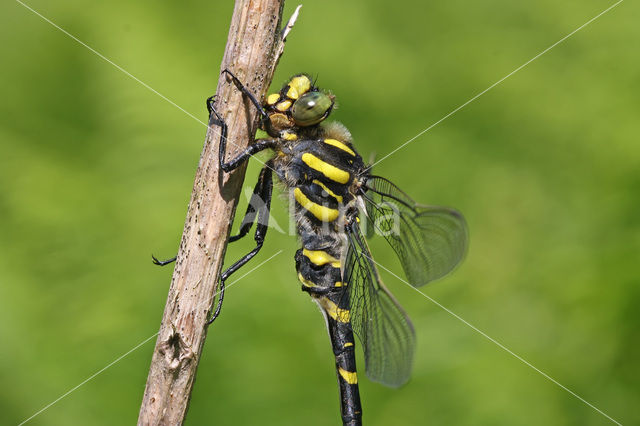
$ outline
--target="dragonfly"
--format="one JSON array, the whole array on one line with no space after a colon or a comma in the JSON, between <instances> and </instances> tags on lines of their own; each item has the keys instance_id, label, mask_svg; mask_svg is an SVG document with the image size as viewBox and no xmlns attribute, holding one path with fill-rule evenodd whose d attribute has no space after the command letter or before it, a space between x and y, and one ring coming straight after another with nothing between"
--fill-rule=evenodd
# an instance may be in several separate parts
<instances>
[{"instance_id":1,"label":"dragonfly","mask_svg":"<svg viewBox=\"0 0 640 426\"><path fill-rule=\"evenodd\" d=\"M269 136L256 140L234 158L226 160L227 124L214 106L215 96L206 100L211 121L220 127L219 166L225 173L230 173L259 151L271 150L273 154L262 168L237 235L230 236L229 242L237 241L248 235L254 223L256 247L221 273L218 303L208 325L220 315L226 280L255 256L263 246L267 233L275 176L291 194L300 249L294 254L297 276L302 288L320 308L325 320L333 350L340 395L340 409L343 425L357 426L362 424L362 408L359 391L355 352L357 335L364 352L365 370L369 379L391 387L399 387L409 380L414 356L415 332L410 319L382 281L367 242L370 236L378 234L385 238L397 254L407 279L412 286L419 287L450 273L464 258L468 243L468 229L464 218L456 209L418 204L388 179L374 175L354 147L351 134L342 123L326 121L335 104L335 96L320 89L307 73L291 76L278 92L270 93L262 103L230 70L223 70L234 84L254 105L260 116L259 126ZM165 265L176 259L154 260L156 264Z\"/></svg>"}]
</instances>

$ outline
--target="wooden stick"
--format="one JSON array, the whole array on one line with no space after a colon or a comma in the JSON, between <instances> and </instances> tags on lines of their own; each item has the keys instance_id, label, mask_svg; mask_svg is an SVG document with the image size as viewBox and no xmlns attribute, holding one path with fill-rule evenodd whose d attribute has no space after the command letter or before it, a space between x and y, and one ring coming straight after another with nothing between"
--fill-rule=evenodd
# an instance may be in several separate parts
<instances>
[{"instance_id":1,"label":"wooden stick","mask_svg":"<svg viewBox=\"0 0 640 426\"><path fill-rule=\"evenodd\" d=\"M152 359L137 425L179 425L184 421L207 329L205 325L212 308L228 237L244 178L245 165L228 174L219 170L218 156L219 128L210 123L196 175L179 251L160 329ZM284 39L297 17L297 10L283 31L279 30L284 0L236 0L226 48L220 70L229 69L260 99L264 96L271 82L276 65L284 49ZM227 158L232 158L254 139L257 126L257 111L224 75L218 80L216 108L228 124Z\"/></svg>"}]
</instances>

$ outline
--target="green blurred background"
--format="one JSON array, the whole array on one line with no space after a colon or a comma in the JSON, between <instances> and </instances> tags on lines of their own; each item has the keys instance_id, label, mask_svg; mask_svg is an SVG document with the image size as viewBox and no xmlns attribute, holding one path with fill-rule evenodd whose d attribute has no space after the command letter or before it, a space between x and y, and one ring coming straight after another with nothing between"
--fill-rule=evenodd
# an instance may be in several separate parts
<instances>
[{"instance_id":1,"label":"green blurred background","mask_svg":"<svg viewBox=\"0 0 640 426\"><path fill-rule=\"evenodd\" d=\"M623 424L640 424L639 254L640 250L639 41L638 4L627 0L377 166L375 172L390 178L420 202L455 206L467 216L472 240L466 262L450 277L424 289L428 295ZM18 424L158 331L172 270L151 265L150 254L169 257L177 248L206 128L19 4L9 0L0 7L1 58L0 157L0 424ZM336 93L340 106L332 116L348 125L363 156L385 155L614 3L602 0L538 1L339 2L335 0L306 2L275 76L274 87L301 70L319 75L318 83ZM294 271L295 237L273 233L253 266L282 250L273 260L229 289L222 315L208 335L186 424L253 425L339 425L338 393L329 341L319 311L300 290ZM397 391L360 379L365 421L367 425L600 425L612 422L389 274L382 271L383 278L414 320L418 340L414 372L410 383ZM31 1L27 4L205 122L204 99L215 90L233 2ZM154 343L152 339L29 422L34 425L133 424L137 417ZM379 262L401 272L391 249L376 239L371 249ZM229 247L228 260L237 258L252 245L250 241ZM286 228L286 208L280 200L273 209L277 222ZM246 182L254 183L260 163L252 160ZM288 17L297 3L286 4Z\"/></svg>"}]
</instances>

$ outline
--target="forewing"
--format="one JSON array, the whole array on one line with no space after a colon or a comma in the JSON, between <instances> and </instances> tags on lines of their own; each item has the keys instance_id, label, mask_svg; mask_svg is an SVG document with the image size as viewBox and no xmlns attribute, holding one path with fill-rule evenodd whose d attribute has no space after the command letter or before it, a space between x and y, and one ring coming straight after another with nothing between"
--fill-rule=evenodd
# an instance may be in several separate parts
<instances>
[{"instance_id":1,"label":"forewing","mask_svg":"<svg viewBox=\"0 0 640 426\"><path fill-rule=\"evenodd\" d=\"M376 232L384 236L397 253L408 280L412 285L417 287L444 276L456 267L464 257L467 249L468 239L467 226L463 216L456 210L443 207L419 205L391 182L381 177L372 176L366 179L364 199L369 223L374 225Z\"/></svg>"},{"instance_id":2,"label":"forewing","mask_svg":"<svg viewBox=\"0 0 640 426\"><path fill-rule=\"evenodd\" d=\"M353 329L363 345L367 375L370 379L392 387L400 386L408 380L411 372L415 340L414 330L410 320L404 311L382 283L380 279L365 240L360 232L358 225L354 224L348 230L348 245L343 278L348 290L346 293L350 299L351 320Z\"/></svg>"}]
</instances>

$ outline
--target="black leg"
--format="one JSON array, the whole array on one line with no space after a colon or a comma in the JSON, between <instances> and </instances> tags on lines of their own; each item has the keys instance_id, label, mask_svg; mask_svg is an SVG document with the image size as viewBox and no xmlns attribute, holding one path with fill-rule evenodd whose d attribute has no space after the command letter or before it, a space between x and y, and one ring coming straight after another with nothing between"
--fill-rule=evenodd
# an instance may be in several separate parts
<instances>
[{"instance_id":1,"label":"black leg","mask_svg":"<svg viewBox=\"0 0 640 426\"><path fill-rule=\"evenodd\" d=\"M162 260L162 261L158 259L153 255L152 254L152 259L153 263L159 266L164 266L173 262L176 261L177 257L177 256L174 257L166 260Z\"/></svg>"},{"instance_id":2,"label":"black leg","mask_svg":"<svg viewBox=\"0 0 640 426\"><path fill-rule=\"evenodd\" d=\"M219 147L219 156L220 168L226 172L232 171L254 154L265 149L275 147L279 141L267 139L256 141L248 147L235 158L225 163L225 158L228 129L226 123L222 117L214 107L215 95L207 99L207 107L210 116L214 115L216 124L221 127L221 131ZM221 74L228 74L232 79L237 88L241 91L243 95L247 96L259 112L262 122L266 123L269 119L268 115L258 100L242 83L230 70L224 69Z\"/></svg>"},{"instance_id":3,"label":"black leg","mask_svg":"<svg viewBox=\"0 0 640 426\"><path fill-rule=\"evenodd\" d=\"M254 94L250 92L238 78L229 70L225 68L221 74L228 74L232 79L237 88L241 91L243 95L247 96L256 108L261 116L261 120L264 122L268 120L268 115Z\"/></svg>"},{"instance_id":4,"label":"black leg","mask_svg":"<svg viewBox=\"0 0 640 426\"><path fill-rule=\"evenodd\" d=\"M206 323L209 325L216 319L220 312L224 295L225 281L234 273L248 262L259 252L263 245L268 228L268 222L273 186L271 165L267 163L260 173L259 185L262 181L259 196L264 200L264 204L260 209L258 213L258 221L254 237L256 243L256 247L240 259L233 264L221 274L220 295L216 309L210 320Z\"/></svg>"},{"instance_id":5,"label":"black leg","mask_svg":"<svg viewBox=\"0 0 640 426\"><path fill-rule=\"evenodd\" d=\"M266 203L262 196L264 189L265 172L263 168L260 174L257 182L255 186L244 217L242 220L238 234L229 237L229 242L234 242L246 236L254 223L257 215L256 211L260 211Z\"/></svg>"},{"instance_id":6,"label":"black leg","mask_svg":"<svg viewBox=\"0 0 640 426\"><path fill-rule=\"evenodd\" d=\"M226 162L225 162L228 127L226 123L222 117L213 106L215 99L215 95L207 99L207 106L209 113L215 117L214 123L221 127L219 147L219 166L224 172L229 172L238 167L252 155L265 149L276 147L280 140L272 139L261 139L257 140L246 148L235 158Z\"/></svg>"},{"instance_id":7,"label":"black leg","mask_svg":"<svg viewBox=\"0 0 640 426\"><path fill-rule=\"evenodd\" d=\"M212 324L219 315L221 310L222 304L224 299L225 289L225 282L224 280L220 280L220 287L218 300L217 305L215 311L210 319L207 321L206 326L208 326Z\"/></svg>"},{"instance_id":8,"label":"black leg","mask_svg":"<svg viewBox=\"0 0 640 426\"><path fill-rule=\"evenodd\" d=\"M246 236L254 223L257 215L256 210L261 210L266 203L262 195L264 191L265 170L263 169L254 188L253 193L241 224L238 234L229 237L229 242L234 242ZM173 262L176 261L177 256L164 260L159 260L152 254L152 260L155 265L164 266Z\"/></svg>"}]
</instances>

